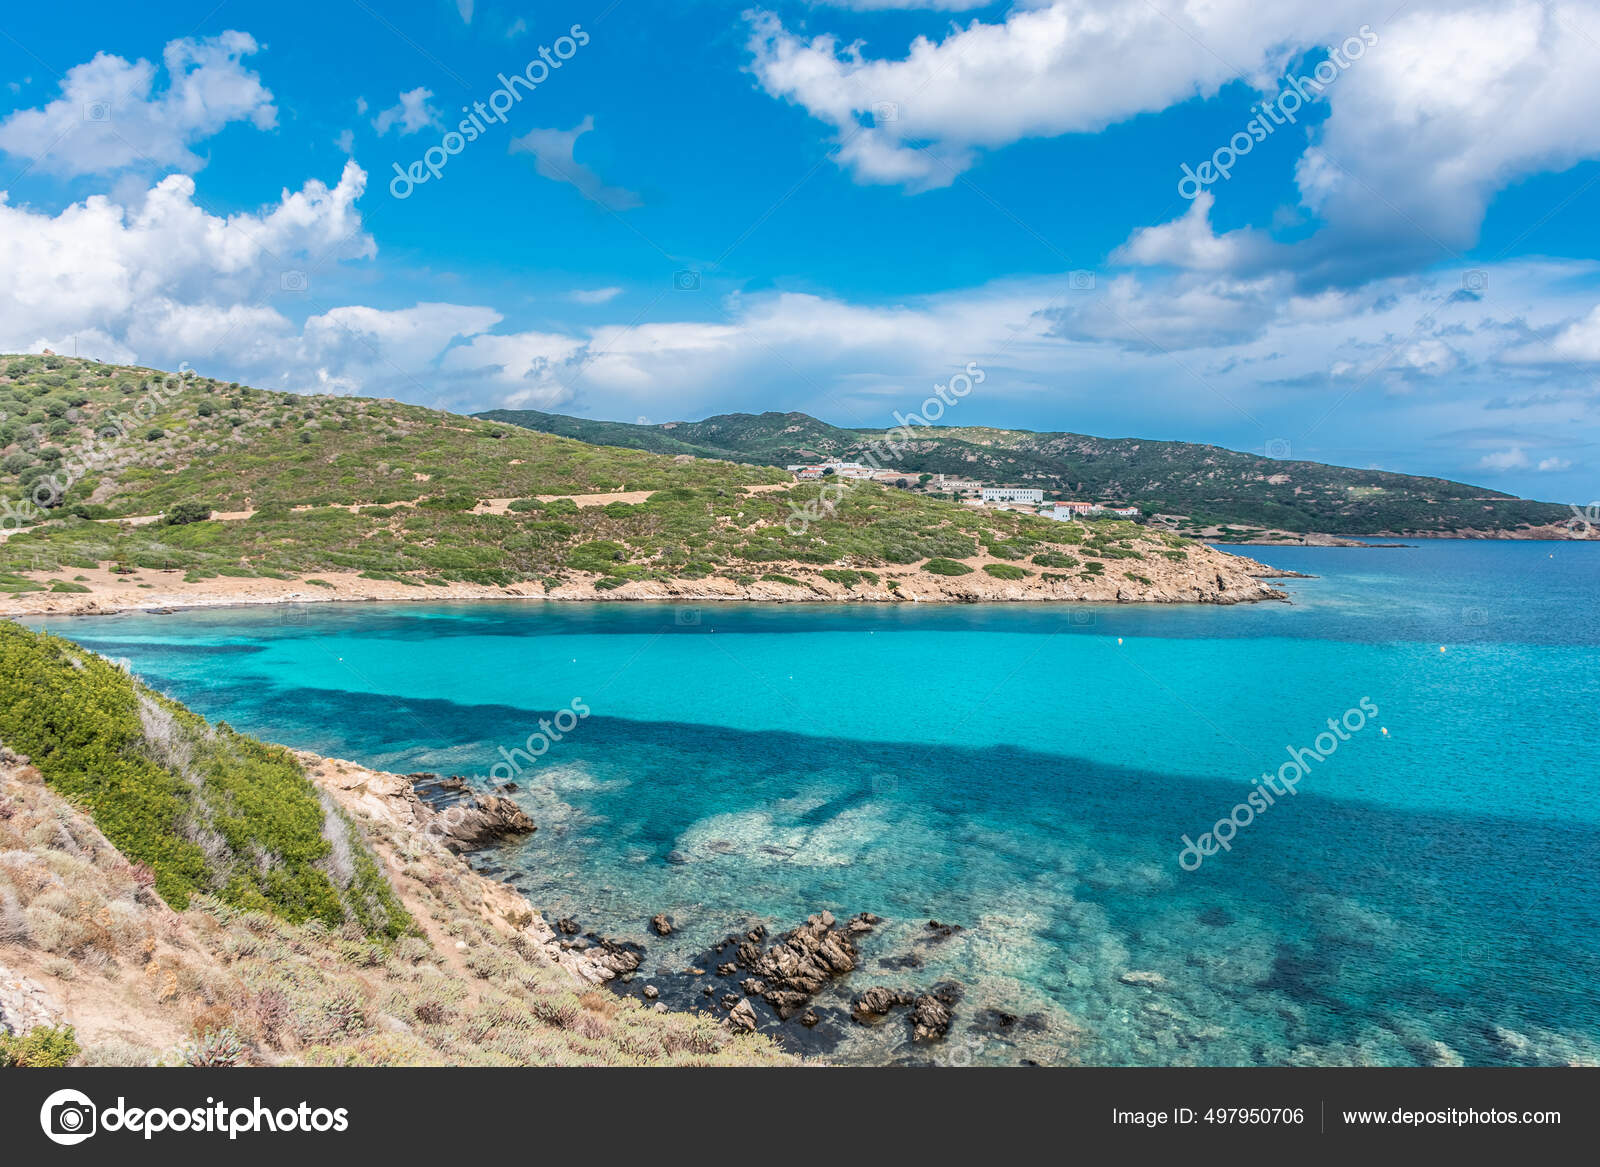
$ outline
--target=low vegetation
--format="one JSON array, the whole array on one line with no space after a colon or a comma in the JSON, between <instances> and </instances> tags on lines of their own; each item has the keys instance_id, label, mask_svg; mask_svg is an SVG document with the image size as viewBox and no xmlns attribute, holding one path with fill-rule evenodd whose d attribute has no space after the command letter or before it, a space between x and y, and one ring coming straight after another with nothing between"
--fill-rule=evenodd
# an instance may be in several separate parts
<instances>
[{"instance_id":1,"label":"low vegetation","mask_svg":"<svg viewBox=\"0 0 1600 1167\"><path fill-rule=\"evenodd\" d=\"M918 482L931 473L1024 485L1087 500L1134 500L1146 514L1186 515L1195 532L1223 523L1339 534L1507 529L1568 521L1572 513L1564 506L1527 500L1451 480L1264 457L1208 445L1138 439L1110 439L1072 433L950 426L917 427L909 440L903 435L892 459L882 454L894 434L878 430L837 428L801 412L721 415L700 421L648 425L575 418L527 410L478 414L482 418L603 445L777 466L829 458L860 460L873 453Z\"/></svg>"},{"instance_id":2,"label":"low vegetation","mask_svg":"<svg viewBox=\"0 0 1600 1167\"><path fill-rule=\"evenodd\" d=\"M524 429L385 401L265 392L209 380L52 357L0 358L0 494L27 501L6 523L17 528L0 547L0 591L43 590L60 582L35 578L108 566L144 585L143 572L174 571L190 582L225 576L304 580L334 571L428 587L458 582L498 587L541 580L547 589L592 574L601 592L631 580L780 577L806 584L825 579L853 590L882 567L965 560L985 552L1001 560L1059 556L1080 544L1108 557L1140 557L1139 546L1162 536L1126 522L1058 523L1029 514L965 507L875 483L856 483L835 500L820 483L795 484L782 470L583 443ZM157 412L144 420L160 439L104 441L96 458L82 456L116 421L149 401Z\"/></svg>"},{"instance_id":3,"label":"low vegetation","mask_svg":"<svg viewBox=\"0 0 1600 1167\"><path fill-rule=\"evenodd\" d=\"M267 912L298 924L315 918L330 928L353 922L370 938L392 942L410 926L409 919L343 815L320 798L291 753L215 725L147 688L118 667L68 641L0 622L0 742L30 757L51 787L90 813L99 828L124 855L147 871L158 895L181 911L196 894L209 894L235 908Z\"/></svg>"}]
</instances>

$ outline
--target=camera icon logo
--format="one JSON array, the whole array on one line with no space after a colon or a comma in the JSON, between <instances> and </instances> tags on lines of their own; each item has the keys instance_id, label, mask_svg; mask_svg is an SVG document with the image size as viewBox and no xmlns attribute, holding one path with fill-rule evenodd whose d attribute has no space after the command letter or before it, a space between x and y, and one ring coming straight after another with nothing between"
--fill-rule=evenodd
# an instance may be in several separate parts
<instances>
[{"instance_id":1,"label":"camera icon logo","mask_svg":"<svg viewBox=\"0 0 1600 1167\"><path fill-rule=\"evenodd\" d=\"M680 291L688 291L699 290L701 286L701 276L698 271L690 270L681 270L674 273L673 280L674 289Z\"/></svg>"},{"instance_id":2,"label":"camera icon logo","mask_svg":"<svg viewBox=\"0 0 1600 1167\"><path fill-rule=\"evenodd\" d=\"M87 1096L77 1090L63 1089L48 1095L40 1109L40 1122L44 1133L54 1144L70 1146L78 1144L93 1136L97 1130L97 1107Z\"/></svg>"},{"instance_id":3,"label":"camera icon logo","mask_svg":"<svg viewBox=\"0 0 1600 1167\"><path fill-rule=\"evenodd\" d=\"M1267 441L1265 448L1265 454L1268 458L1283 459L1290 457L1291 445L1287 438L1275 438Z\"/></svg>"},{"instance_id":4,"label":"camera icon logo","mask_svg":"<svg viewBox=\"0 0 1600 1167\"><path fill-rule=\"evenodd\" d=\"M1072 626L1087 627L1095 625L1096 621L1096 615L1093 611L1081 610L1073 610L1069 616L1069 621Z\"/></svg>"},{"instance_id":5,"label":"camera icon logo","mask_svg":"<svg viewBox=\"0 0 1600 1167\"><path fill-rule=\"evenodd\" d=\"M1486 290L1488 283L1488 273L1480 269L1474 269L1463 272L1462 285L1464 290L1476 292Z\"/></svg>"},{"instance_id":6,"label":"camera icon logo","mask_svg":"<svg viewBox=\"0 0 1600 1167\"><path fill-rule=\"evenodd\" d=\"M281 273L280 282L282 290L286 292L297 293L307 291L308 281L306 273L296 270L289 270Z\"/></svg>"},{"instance_id":7,"label":"camera icon logo","mask_svg":"<svg viewBox=\"0 0 1600 1167\"><path fill-rule=\"evenodd\" d=\"M83 111L83 121L94 123L108 123L111 119L111 106L109 102L103 101L92 101L84 104Z\"/></svg>"},{"instance_id":8,"label":"camera icon logo","mask_svg":"<svg viewBox=\"0 0 1600 1167\"><path fill-rule=\"evenodd\" d=\"M1093 291L1096 286L1096 272L1089 270L1072 270L1068 276L1068 286L1071 291L1078 292Z\"/></svg>"},{"instance_id":9,"label":"camera icon logo","mask_svg":"<svg viewBox=\"0 0 1600 1167\"><path fill-rule=\"evenodd\" d=\"M701 611L696 608L680 608L675 610L675 621L677 625L686 627L699 626L701 622Z\"/></svg>"},{"instance_id":10,"label":"camera icon logo","mask_svg":"<svg viewBox=\"0 0 1600 1167\"><path fill-rule=\"evenodd\" d=\"M894 102L882 101L873 104L872 112L875 123L880 124L898 121L898 104Z\"/></svg>"}]
</instances>

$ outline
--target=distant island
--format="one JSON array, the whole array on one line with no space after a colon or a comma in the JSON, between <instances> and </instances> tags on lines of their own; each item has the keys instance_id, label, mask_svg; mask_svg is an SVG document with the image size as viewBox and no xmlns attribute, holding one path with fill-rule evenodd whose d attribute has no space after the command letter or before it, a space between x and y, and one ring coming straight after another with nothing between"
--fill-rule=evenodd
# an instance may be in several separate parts
<instances>
[{"instance_id":1,"label":"distant island","mask_svg":"<svg viewBox=\"0 0 1600 1167\"><path fill-rule=\"evenodd\" d=\"M690 453L657 453L603 445L387 400L271 392L203 377L40 354L0 358L0 615L277 602L528 597L561 600L900 602L1050 601L1231 603L1283 597L1264 580L1284 573L1124 515L1047 510L1001 498L981 508L874 480L802 480L787 470Z\"/></svg>"},{"instance_id":2,"label":"distant island","mask_svg":"<svg viewBox=\"0 0 1600 1167\"><path fill-rule=\"evenodd\" d=\"M717 415L701 421L640 424L584 419L530 410L494 410L476 416L591 443L771 466L866 461L886 449L893 449L892 472L879 480L907 479L918 492L951 497L942 480L979 487L1032 487L1050 499L1135 507L1151 523L1209 542L1316 543L1342 537L1568 538L1571 507L1526 499L1450 480L1265 457L1202 444L983 427L917 426L907 432L839 428L801 412Z\"/></svg>"}]
</instances>

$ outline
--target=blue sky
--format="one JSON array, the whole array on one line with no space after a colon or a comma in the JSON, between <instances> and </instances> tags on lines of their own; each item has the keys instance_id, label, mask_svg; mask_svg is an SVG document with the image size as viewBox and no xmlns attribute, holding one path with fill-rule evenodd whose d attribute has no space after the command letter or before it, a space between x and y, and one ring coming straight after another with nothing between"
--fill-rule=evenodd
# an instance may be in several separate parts
<instances>
[{"instance_id":1,"label":"blue sky","mask_svg":"<svg viewBox=\"0 0 1600 1167\"><path fill-rule=\"evenodd\" d=\"M72 351L302 390L386 395L462 411L506 405L655 422L732 410L801 409L841 425L887 425L972 361L988 375L943 421L1197 441L1287 456L1447 476L1538 497L1585 503L1599 494L1600 234L1600 16L1590 4L1423 0L1398 9L1344 0L1130 4L1101 0L838 0L834 3L492 2L206 2L141 11L125 5L34 6L0 16L0 349ZM439 174L396 197L390 181L430 152ZM450 137L479 102L481 132ZM1184 165L1212 181L1180 190ZM534 78L502 96L500 75Z\"/></svg>"}]
</instances>

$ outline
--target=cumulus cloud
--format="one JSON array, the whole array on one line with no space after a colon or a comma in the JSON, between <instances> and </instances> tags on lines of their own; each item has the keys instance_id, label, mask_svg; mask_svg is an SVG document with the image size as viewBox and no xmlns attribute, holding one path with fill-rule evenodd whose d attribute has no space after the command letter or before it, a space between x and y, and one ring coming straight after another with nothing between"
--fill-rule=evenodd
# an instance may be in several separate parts
<instances>
[{"instance_id":1,"label":"cumulus cloud","mask_svg":"<svg viewBox=\"0 0 1600 1167\"><path fill-rule=\"evenodd\" d=\"M1527 467L1530 459L1521 447L1511 447L1504 450L1489 453L1480 458L1477 463L1478 468L1494 471L1502 471Z\"/></svg>"},{"instance_id":2,"label":"cumulus cloud","mask_svg":"<svg viewBox=\"0 0 1600 1167\"><path fill-rule=\"evenodd\" d=\"M1202 191L1193 201L1185 214L1169 223L1137 229L1111 256L1112 263L1140 266L1170 266L1192 271L1215 272L1235 272L1262 267L1281 251L1267 238L1252 230L1243 229L1218 236L1211 227L1210 214L1216 198L1211 191Z\"/></svg>"},{"instance_id":3,"label":"cumulus cloud","mask_svg":"<svg viewBox=\"0 0 1600 1167\"><path fill-rule=\"evenodd\" d=\"M642 205L639 196L632 191L606 185L592 169L576 161L574 155L577 139L594 130L594 119L591 114L572 130L536 129L511 141L509 149L512 154L525 153L533 157L536 171L543 177L572 185L587 199L614 210L628 209Z\"/></svg>"},{"instance_id":4,"label":"cumulus cloud","mask_svg":"<svg viewBox=\"0 0 1600 1167\"><path fill-rule=\"evenodd\" d=\"M1227 0L1180 8L1106 0L1057 0L1016 5L1002 19L974 19L938 38L918 35L901 55L869 55L868 46L829 35L801 36L767 10L751 13L750 68L768 94L796 105L832 129L836 161L862 183L899 184L914 192L946 186L988 151L1028 138L1089 132L1215 94L1240 80L1264 96L1277 96L1287 76L1307 76L1328 45L1346 45L1369 25L1376 40L1320 94L1329 115L1313 129L1293 171L1303 210L1321 229L1293 247L1275 247L1255 232L1215 234L1198 204L1176 221L1135 234L1125 246L1126 260L1249 275L1274 262L1294 269L1302 286L1347 284L1436 262L1472 247L1493 194L1531 173L1561 169L1600 155L1600 73L1588 63L1600 33L1589 5L1531 0L1417 0L1384 22L1359 0L1287 0L1269 5ZM1204 141L1171 163L1175 185L1183 162L1199 163L1227 142Z\"/></svg>"},{"instance_id":5,"label":"cumulus cloud","mask_svg":"<svg viewBox=\"0 0 1600 1167\"><path fill-rule=\"evenodd\" d=\"M256 41L246 33L229 30L214 38L172 40L164 48L165 87L158 87L158 67L144 59L133 62L105 52L68 70L60 82L60 96L41 108L16 111L0 122L0 150L29 160L38 168L61 175L106 173L129 168L174 169L192 174L205 164L191 147L235 122L246 122L263 131L275 127L277 114L272 95L241 59L259 51Z\"/></svg>"},{"instance_id":6,"label":"cumulus cloud","mask_svg":"<svg viewBox=\"0 0 1600 1167\"><path fill-rule=\"evenodd\" d=\"M0 268L10 278L0 279L0 349L60 348L70 333L109 339L109 355L122 358L135 351L160 359L192 358L196 345L213 343L232 326L249 323L253 332L281 330L281 318L270 308L241 309L285 288L288 273L303 275L320 264L372 256L376 249L354 205L365 187L366 173L348 161L335 187L313 179L260 212L218 217L197 206L193 178L172 174L150 188L136 206L125 206L99 194L52 215L12 206L0 193Z\"/></svg>"},{"instance_id":7,"label":"cumulus cloud","mask_svg":"<svg viewBox=\"0 0 1600 1167\"><path fill-rule=\"evenodd\" d=\"M1223 0L1171 17L1160 6L1108 0L1062 0L1048 5L1018 5L999 24L975 20L938 40L919 35L900 59L868 57L861 43L842 43L829 33L806 39L788 29L775 13L752 13L751 68L767 93L798 105L836 130L840 161L862 182L905 184L916 190L944 186L973 164L980 150L1001 147L1025 138L1097 131L1142 112L1158 111L1197 96L1210 96L1238 76L1231 62L1263 79L1286 61L1289 47L1339 35L1353 3L1299 0L1271 5Z\"/></svg>"},{"instance_id":8,"label":"cumulus cloud","mask_svg":"<svg viewBox=\"0 0 1600 1167\"><path fill-rule=\"evenodd\" d=\"M372 122L375 131L381 136L396 126L401 136L419 132L424 129L441 125L439 112L428 103L434 96L432 91L424 87L418 87L413 90L399 93L397 104L380 111Z\"/></svg>"}]
</instances>

